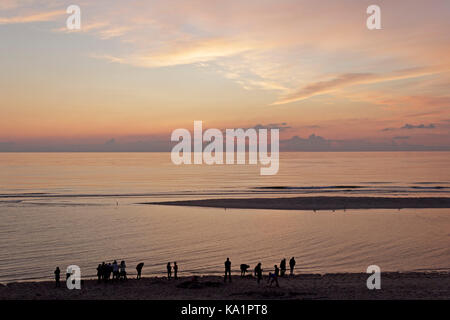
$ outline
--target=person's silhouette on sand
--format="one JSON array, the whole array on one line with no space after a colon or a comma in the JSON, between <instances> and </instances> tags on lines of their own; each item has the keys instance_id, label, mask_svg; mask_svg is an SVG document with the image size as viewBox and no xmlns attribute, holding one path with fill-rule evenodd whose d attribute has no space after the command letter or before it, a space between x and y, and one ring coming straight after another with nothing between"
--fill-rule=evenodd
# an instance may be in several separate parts
<instances>
[{"instance_id":1,"label":"person's silhouette on sand","mask_svg":"<svg viewBox=\"0 0 450 320\"><path fill-rule=\"evenodd\" d=\"M142 267L143 269L144 263L143 262L139 263L136 267L137 273L137 279L141 279Z\"/></svg>"},{"instance_id":2,"label":"person's silhouette on sand","mask_svg":"<svg viewBox=\"0 0 450 320\"><path fill-rule=\"evenodd\" d=\"M294 270L296 262L294 258L295 257L292 257L289 262L290 268L290 274L291 276L294 275Z\"/></svg>"},{"instance_id":3,"label":"person's silhouette on sand","mask_svg":"<svg viewBox=\"0 0 450 320\"><path fill-rule=\"evenodd\" d=\"M55 287L60 287L60 271L59 267L56 267L55 272L54 270L55 280Z\"/></svg>"},{"instance_id":4,"label":"person's silhouette on sand","mask_svg":"<svg viewBox=\"0 0 450 320\"><path fill-rule=\"evenodd\" d=\"M125 261L122 260L120 264L119 279L127 280L126 270L126 266Z\"/></svg>"},{"instance_id":5,"label":"person's silhouette on sand","mask_svg":"<svg viewBox=\"0 0 450 320\"><path fill-rule=\"evenodd\" d=\"M98 264L97 271L98 284L99 282L100 284L102 277L102 264Z\"/></svg>"},{"instance_id":6,"label":"person's silhouette on sand","mask_svg":"<svg viewBox=\"0 0 450 320\"><path fill-rule=\"evenodd\" d=\"M119 280L120 276L119 271L119 266L116 260L115 259L112 265L113 273L113 280Z\"/></svg>"},{"instance_id":7,"label":"person's silhouette on sand","mask_svg":"<svg viewBox=\"0 0 450 320\"><path fill-rule=\"evenodd\" d=\"M176 262L174 262L173 271L174 269L174 279L177 280L178 278L178 266Z\"/></svg>"},{"instance_id":8,"label":"person's silhouette on sand","mask_svg":"<svg viewBox=\"0 0 450 320\"><path fill-rule=\"evenodd\" d=\"M254 274L256 278L257 276L257 283L259 284L262 279L262 270L263 272L261 265L261 263L258 263L256 267L254 269Z\"/></svg>"},{"instance_id":9,"label":"person's silhouette on sand","mask_svg":"<svg viewBox=\"0 0 450 320\"><path fill-rule=\"evenodd\" d=\"M172 272L172 268L170 262L168 262L167 265L167 277L169 281L171 278Z\"/></svg>"},{"instance_id":10,"label":"person's silhouette on sand","mask_svg":"<svg viewBox=\"0 0 450 320\"><path fill-rule=\"evenodd\" d=\"M287 259L283 258L280 263L280 276L283 277L284 277L286 270L286 260Z\"/></svg>"},{"instance_id":11,"label":"person's silhouette on sand","mask_svg":"<svg viewBox=\"0 0 450 320\"><path fill-rule=\"evenodd\" d=\"M110 263L108 263L105 268L106 270L106 281L109 281L110 280L113 269L112 264Z\"/></svg>"},{"instance_id":12,"label":"person's silhouette on sand","mask_svg":"<svg viewBox=\"0 0 450 320\"><path fill-rule=\"evenodd\" d=\"M241 277L244 277L247 271L250 267L250 266L246 264L242 264L240 265Z\"/></svg>"},{"instance_id":13,"label":"person's silhouette on sand","mask_svg":"<svg viewBox=\"0 0 450 320\"><path fill-rule=\"evenodd\" d=\"M274 273L269 273L269 278L270 284L268 285L273 286L271 285L275 282L277 287L279 287L278 278L280 271L277 265L274 265L274 269L275 269Z\"/></svg>"},{"instance_id":14,"label":"person's silhouette on sand","mask_svg":"<svg viewBox=\"0 0 450 320\"><path fill-rule=\"evenodd\" d=\"M224 282L226 282L227 278L227 274L228 276L229 282L233 281L231 279L231 262L227 256L227 260L225 262L225 271Z\"/></svg>"},{"instance_id":15,"label":"person's silhouette on sand","mask_svg":"<svg viewBox=\"0 0 450 320\"><path fill-rule=\"evenodd\" d=\"M101 269L101 277L104 282L106 282L107 278L106 280L107 266L105 262L102 262Z\"/></svg>"}]
</instances>

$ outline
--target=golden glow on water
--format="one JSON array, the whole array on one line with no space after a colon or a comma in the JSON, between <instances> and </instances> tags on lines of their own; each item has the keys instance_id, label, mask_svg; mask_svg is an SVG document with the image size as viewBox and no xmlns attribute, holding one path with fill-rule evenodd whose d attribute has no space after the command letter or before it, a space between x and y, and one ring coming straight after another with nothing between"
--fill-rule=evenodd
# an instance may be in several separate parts
<instances>
[{"instance_id":1,"label":"golden glow on water","mask_svg":"<svg viewBox=\"0 0 450 320\"><path fill-rule=\"evenodd\" d=\"M223 193L251 189L255 195L253 188L277 186L298 187L351 186L362 186L382 192L382 187L413 193L418 191L439 193L446 189L421 189L416 187L450 187L450 172L448 168L449 152L298 152L298 153L280 153L280 169L278 174L273 176L260 176L258 165L172 165L169 153L0 153L0 194L8 193L45 192L70 195L77 194L146 194L177 191L197 192L202 191L216 191L215 196L219 196ZM362 190L350 190L354 193ZM401 187L409 187L407 191Z\"/></svg>"},{"instance_id":2,"label":"golden glow on water","mask_svg":"<svg viewBox=\"0 0 450 320\"><path fill-rule=\"evenodd\" d=\"M261 210L234 210L146 205L137 203L166 199L228 197L357 194L381 195L447 196L450 178L447 165L449 153L298 153L282 154L279 176L261 177L257 166L176 166L171 163L169 154L141 153L0 154L0 281L51 278L55 265L80 264L83 276L94 276L97 263L114 259L127 260L131 274L138 262L145 261L144 274L162 274L167 261L177 261L183 273L220 273L225 257L230 256L235 270L241 262L253 265L260 260L266 269L286 257L295 256L300 272L363 272L369 264L378 264L383 271L433 270L448 269L450 260L449 209L359 210L324 212ZM268 186L289 186L295 189L257 189ZM334 189L330 186L356 186L361 188Z\"/></svg>"}]
</instances>

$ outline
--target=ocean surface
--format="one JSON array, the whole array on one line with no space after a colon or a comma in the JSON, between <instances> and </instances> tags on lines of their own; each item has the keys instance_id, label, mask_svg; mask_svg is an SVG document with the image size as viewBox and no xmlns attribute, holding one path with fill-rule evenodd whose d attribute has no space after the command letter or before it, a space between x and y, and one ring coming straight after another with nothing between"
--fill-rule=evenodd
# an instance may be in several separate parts
<instances>
[{"instance_id":1,"label":"ocean surface","mask_svg":"<svg viewBox=\"0 0 450 320\"><path fill-rule=\"evenodd\" d=\"M167 261L178 261L181 275L202 274L221 274L225 257L230 257L235 271L242 262L253 266L260 261L266 271L285 258L296 257L297 263L296 273L365 272L369 265L376 264L384 271L435 271L450 270L450 209L353 210L329 212L227 209L144 205L143 202L183 199L199 199L225 197L278 197L323 195L450 197L450 152L349 152L343 153L307 152L301 153L280 153L280 172L274 176L261 176L259 165L173 165L169 153L0 153L0 282L51 279L56 265L63 269L72 264L81 266L82 277L94 277L96 266L103 261L126 260L129 274L134 275L136 263L145 262L143 275L163 275Z\"/></svg>"}]
</instances>

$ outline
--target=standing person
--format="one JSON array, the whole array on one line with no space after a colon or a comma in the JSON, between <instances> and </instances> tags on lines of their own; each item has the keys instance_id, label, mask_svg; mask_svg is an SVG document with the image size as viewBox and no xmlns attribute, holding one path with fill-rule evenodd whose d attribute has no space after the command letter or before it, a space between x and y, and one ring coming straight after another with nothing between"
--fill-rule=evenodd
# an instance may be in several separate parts
<instances>
[{"instance_id":1,"label":"standing person","mask_svg":"<svg viewBox=\"0 0 450 320\"><path fill-rule=\"evenodd\" d=\"M112 265L113 271L113 280L119 280L119 266L116 260L115 259Z\"/></svg>"},{"instance_id":2,"label":"standing person","mask_svg":"<svg viewBox=\"0 0 450 320\"><path fill-rule=\"evenodd\" d=\"M55 287L60 287L60 271L59 267L56 267L55 272L54 270L55 280Z\"/></svg>"},{"instance_id":3,"label":"standing person","mask_svg":"<svg viewBox=\"0 0 450 320\"><path fill-rule=\"evenodd\" d=\"M140 263L136 266L137 274L137 279L141 279L141 275L142 269L144 265L144 263L142 262Z\"/></svg>"},{"instance_id":4,"label":"standing person","mask_svg":"<svg viewBox=\"0 0 450 320\"><path fill-rule=\"evenodd\" d=\"M105 262L102 262L101 269L101 277L104 282L106 282L107 281L106 277L107 269L106 271L107 267L107 266Z\"/></svg>"},{"instance_id":5,"label":"standing person","mask_svg":"<svg viewBox=\"0 0 450 320\"><path fill-rule=\"evenodd\" d=\"M120 264L120 273L119 278L124 278L122 279L127 280L126 271L126 266L125 261L122 260Z\"/></svg>"},{"instance_id":6,"label":"standing person","mask_svg":"<svg viewBox=\"0 0 450 320\"><path fill-rule=\"evenodd\" d=\"M98 264L97 271L98 283L100 283L102 278L102 264Z\"/></svg>"},{"instance_id":7,"label":"standing person","mask_svg":"<svg viewBox=\"0 0 450 320\"><path fill-rule=\"evenodd\" d=\"M174 273L174 279L176 280L179 278L177 277L178 271L178 267L177 262L174 262L174 267L173 265Z\"/></svg>"},{"instance_id":8,"label":"standing person","mask_svg":"<svg viewBox=\"0 0 450 320\"><path fill-rule=\"evenodd\" d=\"M287 259L283 258L280 263L280 267L281 277L284 277L286 270L286 260Z\"/></svg>"},{"instance_id":9,"label":"standing person","mask_svg":"<svg viewBox=\"0 0 450 320\"><path fill-rule=\"evenodd\" d=\"M261 263L258 263L256 267L254 269L254 273L257 278L257 283L259 284L262 279L262 270L263 272L261 265Z\"/></svg>"},{"instance_id":10,"label":"standing person","mask_svg":"<svg viewBox=\"0 0 450 320\"><path fill-rule=\"evenodd\" d=\"M113 269L111 262L110 264L109 262L106 266L106 281L109 281L110 280Z\"/></svg>"},{"instance_id":11,"label":"standing person","mask_svg":"<svg viewBox=\"0 0 450 320\"><path fill-rule=\"evenodd\" d=\"M168 262L166 267L167 269L167 277L169 281L171 278L172 272L172 268L170 262Z\"/></svg>"},{"instance_id":12,"label":"standing person","mask_svg":"<svg viewBox=\"0 0 450 320\"><path fill-rule=\"evenodd\" d=\"M291 276L294 275L294 270L296 262L293 256L290 260L289 264L290 266L290 274Z\"/></svg>"},{"instance_id":13,"label":"standing person","mask_svg":"<svg viewBox=\"0 0 450 320\"><path fill-rule=\"evenodd\" d=\"M231 262L227 256L227 260L225 262L225 271L224 282L226 282L227 276L228 275L229 282L233 281L231 279Z\"/></svg>"}]
</instances>

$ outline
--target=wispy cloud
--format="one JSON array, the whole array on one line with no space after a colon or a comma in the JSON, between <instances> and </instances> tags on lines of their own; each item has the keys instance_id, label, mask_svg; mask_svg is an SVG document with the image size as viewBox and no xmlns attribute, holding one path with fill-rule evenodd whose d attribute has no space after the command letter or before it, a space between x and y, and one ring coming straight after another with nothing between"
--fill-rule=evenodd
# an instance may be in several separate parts
<instances>
[{"instance_id":1,"label":"wispy cloud","mask_svg":"<svg viewBox=\"0 0 450 320\"><path fill-rule=\"evenodd\" d=\"M422 67L420 68L416 68L400 70L384 74L364 73L354 73L342 74L328 80L312 83L296 91L285 96L272 104L276 105L285 104L306 99L317 95L329 93L343 88L349 86L365 84L378 83L389 81L419 77L435 73L440 71L435 67Z\"/></svg>"},{"instance_id":2,"label":"wispy cloud","mask_svg":"<svg viewBox=\"0 0 450 320\"><path fill-rule=\"evenodd\" d=\"M56 18L65 14L67 13L63 10L55 10L57 11L52 11L35 13L23 15L14 16L10 17L0 17L0 24L16 24L25 23L42 22L55 20Z\"/></svg>"},{"instance_id":3,"label":"wispy cloud","mask_svg":"<svg viewBox=\"0 0 450 320\"><path fill-rule=\"evenodd\" d=\"M248 44L217 38L205 39L195 41L184 41L167 45L161 48L152 49L133 54L123 56L103 55L93 55L97 57L102 57L114 62L118 62L131 65L150 68L171 66L192 64L212 61L222 57L232 56L243 52L251 48Z\"/></svg>"}]
</instances>

